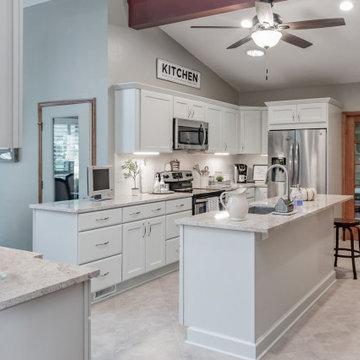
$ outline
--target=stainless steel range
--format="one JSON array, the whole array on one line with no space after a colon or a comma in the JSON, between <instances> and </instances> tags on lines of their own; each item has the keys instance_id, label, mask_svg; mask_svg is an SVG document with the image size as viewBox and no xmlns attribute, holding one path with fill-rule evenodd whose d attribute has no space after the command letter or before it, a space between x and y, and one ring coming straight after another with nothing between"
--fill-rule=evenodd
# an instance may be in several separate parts
<instances>
[{"instance_id":1,"label":"stainless steel range","mask_svg":"<svg viewBox=\"0 0 360 360\"><path fill-rule=\"evenodd\" d=\"M169 185L169 190L177 192L184 192L192 194L192 201L193 205L192 207L193 215L195 215L207 212L212 207L209 207L210 199L218 198L218 206L221 211L222 207L219 200L220 195L225 191L223 190L217 189L197 188L193 188L193 175L192 171L183 170L181 171L176 171L162 172L158 174L163 175L165 183ZM210 201L214 202L213 200Z\"/></svg>"}]
</instances>

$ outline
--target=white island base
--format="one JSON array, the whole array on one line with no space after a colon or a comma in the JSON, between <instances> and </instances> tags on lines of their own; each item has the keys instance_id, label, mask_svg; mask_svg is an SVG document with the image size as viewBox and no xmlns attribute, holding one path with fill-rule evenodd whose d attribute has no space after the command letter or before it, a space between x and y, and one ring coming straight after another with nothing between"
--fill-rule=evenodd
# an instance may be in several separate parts
<instances>
[{"instance_id":1,"label":"white island base","mask_svg":"<svg viewBox=\"0 0 360 360\"><path fill-rule=\"evenodd\" d=\"M248 215L249 221L232 225L228 220L219 220L219 214L211 213L179 221L181 229L180 288L180 323L187 326L187 342L244 359L260 359L269 349L334 282L333 254L334 236L333 229L334 205L346 199L337 195L336 201L330 203L323 197L317 209L313 201L308 212L304 205L304 213L281 219L275 215ZM259 221L259 229L248 229Z\"/></svg>"}]
</instances>

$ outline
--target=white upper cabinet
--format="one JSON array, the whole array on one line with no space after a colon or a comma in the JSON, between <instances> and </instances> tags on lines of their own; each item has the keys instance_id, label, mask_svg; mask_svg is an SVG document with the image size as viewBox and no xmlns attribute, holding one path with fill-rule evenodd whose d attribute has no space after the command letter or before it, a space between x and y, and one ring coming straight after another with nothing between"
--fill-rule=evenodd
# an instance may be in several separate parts
<instances>
[{"instance_id":1,"label":"white upper cabinet","mask_svg":"<svg viewBox=\"0 0 360 360\"><path fill-rule=\"evenodd\" d=\"M261 154L265 155L268 154L268 111L266 110L264 110L260 113L262 113L262 120L261 127L262 125L261 132Z\"/></svg>"},{"instance_id":2,"label":"white upper cabinet","mask_svg":"<svg viewBox=\"0 0 360 360\"><path fill-rule=\"evenodd\" d=\"M174 96L174 117L176 118L194 120L200 121L204 121L205 117L205 105L201 102Z\"/></svg>"},{"instance_id":3,"label":"white upper cabinet","mask_svg":"<svg viewBox=\"0 0 360 360\"><path fill-rule=\"evenodd\" d=\"M21 0L0 0L0 44L1 48L0 65L0 138L0 148L17 148L21 147L22 119L22 55L23 9Z\"/></svg>"},{"instance_id":4,"label":"white upper cabinet","mask_svg":"<svg viewBox=\"0 0 360 360\"><path fill-rule=\"evenodd\" d=\"M323 98L321 99L311 99L287 101L271 102L266 103L269 110L269 126L270 130L312 128L327 127L329 116L329 104L332 104L338 107L342 106L333 99L327 98Z\"/></svg>"},{"instance_id":5,"label":"white upper cabinet","mask_svg":"<svg viewBox=\"0 0 360 360\"><path fill-rule=\"evenodd\" d=\"M224 148L223 152L233 154L237 154L238 146L237 128L238 124L238 111L233 109L225 108L223 113L222 132L223 135L222 138Z\"/></svg>"},{"instance_id":6,"label":"white upper cabinet","mask_svg":"<svg viewBox=\"0 0 360 360\"><path fill-rule=\"evenodd\" d=\"M260 154L262 151L261 143L262 141L262 110L240 110L240 117L238 131L239 146L238 153L243 154Z\"/></svg>"},{"instance_id":7,"label":"white upper cabinet","mask_svg":"<svg viewBox=\"0 0 360 360\"><path fill-rule=\"evenodd\" d=\"M222 139L222 126L223 108L219 106L213 105L208 105L206 109L206 121L209 125L209 139L208 143L209 145L208 152L211 153L224 152L224 145Z\"/></svg>"},{"instance_id":8,"label":"white upper cabinet","mask_svg":"<svg viewBox=\"0 0 360 360\"><path fill-rule=\"evenodd\" d=\"M166 94L145 90L133 89L115 90L115 132L116 152L121 153L146 152L153 152L170 153L172 150L172 133L173 111L173 96Z\"/></svg>"}]
</instances>

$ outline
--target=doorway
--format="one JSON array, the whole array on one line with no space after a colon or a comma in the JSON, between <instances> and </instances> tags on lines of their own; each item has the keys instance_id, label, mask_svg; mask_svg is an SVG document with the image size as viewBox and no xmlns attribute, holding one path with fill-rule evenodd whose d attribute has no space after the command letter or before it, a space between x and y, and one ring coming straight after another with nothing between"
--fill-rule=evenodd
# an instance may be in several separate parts
<instances>
[{"instance_id":1,"label":"doorway","mask_svg":"<svg viewBox=\"0 0 360 360\"><path fill-rule=\"evenodd\" d=\"M38 199L39 203L69 200L74 200L87 198L87 168L91 165L96 165L96 99L91 99L87 100L76 100L41 103L38 105L39 115L39 193Z\"/></svg>"},{"instance_id":2,"label":"doorway","mask_svg":"<svg viewBox=\"0 0 360 360\"><path fill-rule=\"evenodd\" d=\"M360 219L360 112L343 112L342 127L342 144L343 149L342 174L342 193L348 195L353 195L354 199L345 203L343 206L343 217L352 219L353 218Z\"/></svg>"}]
</instances>

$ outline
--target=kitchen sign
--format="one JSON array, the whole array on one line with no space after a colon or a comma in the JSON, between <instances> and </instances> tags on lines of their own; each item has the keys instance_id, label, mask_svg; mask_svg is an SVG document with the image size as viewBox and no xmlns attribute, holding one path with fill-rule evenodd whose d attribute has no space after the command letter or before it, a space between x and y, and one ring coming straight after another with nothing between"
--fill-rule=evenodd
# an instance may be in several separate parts
<instances>
[{"instance_id":1,"label":"kitchen sign","mask_svg":"<svg viewBox=\"0 0 360 360\"><path fill-rule=\"evenodd\" d=\"M201 75L200 72L186 68L182 66L175 64L169 62L161 59L157 59L157 78L160 79L165 80L183 85L200 89L200 79Z\"/></svg>"}]
</instances>

